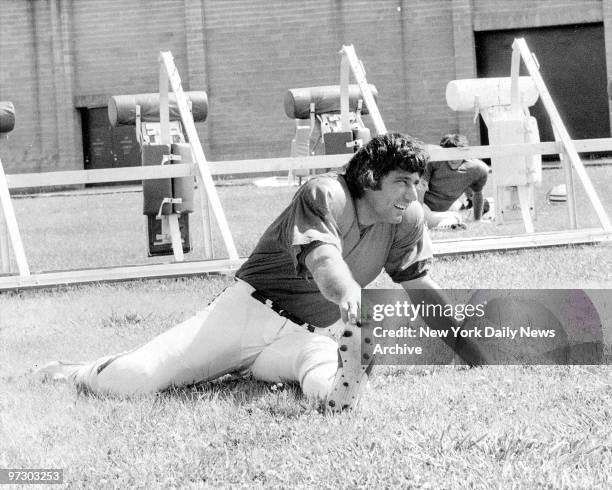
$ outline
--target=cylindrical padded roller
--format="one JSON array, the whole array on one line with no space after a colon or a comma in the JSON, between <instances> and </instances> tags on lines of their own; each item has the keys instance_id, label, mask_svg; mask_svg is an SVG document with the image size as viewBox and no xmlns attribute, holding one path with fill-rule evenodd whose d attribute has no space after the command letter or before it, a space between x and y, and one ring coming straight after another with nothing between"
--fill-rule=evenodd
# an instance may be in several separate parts
<instances>
[{"instance_id":1,"label":"cylindrical padded roller","mask_svg":"<svg viewBox=\"0 0 612 490\"><path fill-rule=\"evenodd\" d=\"M310 116L310 104L315 103L315 113L320 114L340 112L340 85L326 86L310 87L289 89L284 98L284 107L286 115L290 118L299 119L308 119ZM357 108L359 99L363 99L360 88L357 84L349 84L349 110L354 112ZM378 94L376 87L369 83L370 89L375 100L377 100ZM364 102L362 109L363 114L369 113Z\"/></svg>"},{"instance_id":2,"label":"cylindrical padded roller","mask_svg":"<svg viewBox=\"0 0 612 490\"><path fill-rule=\"evenodd\" d=\"M488 107L500 105L509 105L511 102L511 77L502 77L500 78L488 78L455 80L448 82L446 90L446 100L449 107L455 111L473 111L477 97L478 107ZM522 104L529 106L533 106L536 102L539 95L536 86L530 76L519 77L519 98Z\"/></svg>"},{"instance_id":3,"label":"cylindrical padded roller","mask_svg":"<svg viewBox=\"0 0 612 490\"><path fill-rule=\"evenodd\" d=\"M140 106L141 118L142 122L160 122L159 93L148 93L146 94L140 94L113 96L109 98L108 105L108 114L109 120L112 126L125 125L134 125L136 120L136 105ZM206 120L208 112L208 101L206 91L191 91L184 94L191 103L191 111L195 122L201 122ZM180 120L180 115L175 94L171 92L169 95L169 108L170 120Z\"/></svg>"},{"instance_id":4,"label":"cylindrical padded roller","mask_svg":"<svg viewBox=\"0 0 612 490\"><path fill-rule=\"evenodd\" d=\"M189 213L194 212L194 179L191 175L186 177L178 177L172 178L172 184L173 198L182 198L182 203L173 205L174 212L178 214ZM173 143L171 147L172 154L181 156L181 160L173 160L173 163L187 163L185 164L193 163L191 147L190 143Z\"/></svg>"},{"instance_id":5,"label":"cylindrical padded roller","mask_svg":"<svg viewBox=\"0 0 612 490\"><path fill-rule=\"evenodd\" d=\"M15 111L13 103L9 101L0 101L0 133L7 133L13 130L15 123Z\"/></svg>"}]
</instances>

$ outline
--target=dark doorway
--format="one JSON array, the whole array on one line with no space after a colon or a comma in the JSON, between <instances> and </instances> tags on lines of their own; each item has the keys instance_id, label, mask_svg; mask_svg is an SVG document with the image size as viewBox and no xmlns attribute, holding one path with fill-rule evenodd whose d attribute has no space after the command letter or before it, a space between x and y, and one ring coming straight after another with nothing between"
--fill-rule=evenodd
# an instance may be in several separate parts
<instances>
[{"instance_id":1,"label":"dark doorway","mask_svg":"<svg viewBox=\"0 0 612 490\"><path fill-rule=\"evenodd\" d=\"M114 168L141 165L140 148L136 138L134 126L124 126L112 127L108 119L107 107L81 109L81 113L83 133L84 157L84 169Z\"/></svg>"},{"instance_id":2,"label":"dark doorway","mask_svg":"<svg viewBox=\"0 0 612 490\"><path fill-rule=\"evenodd\" d=\"M491 77L510 76L512 45L514 38L523 37L540 64L540 72L565 125L572 139L605 138L610 137L604 31L602 23L492 31L475 32L477 68L477 77ZM535 106L530 108L530 112L538 121L541 141L555 141L549 118L540 99ZM488 137L485 125L481 122L481 144L488 144ZM522 62L520 75L528 75Z\"/></svg>"}]
</instances>

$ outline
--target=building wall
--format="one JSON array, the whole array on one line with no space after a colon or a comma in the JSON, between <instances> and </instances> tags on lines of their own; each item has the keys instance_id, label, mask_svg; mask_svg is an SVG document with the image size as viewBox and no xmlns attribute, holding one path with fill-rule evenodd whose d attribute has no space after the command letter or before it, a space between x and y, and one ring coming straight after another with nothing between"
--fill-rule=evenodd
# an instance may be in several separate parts
<instances>
[{"instance_id":1,"label":"building wall","mask_svg":"<svg viewBox=\"0 0 612 490\"><path fill-rule=\"evenodd\" d=\"M157 91L159 50L172 50L185 89L208 91L210 106L208 121L197 125L209 160L245 159L288 155L295 124L284 114L282 101L287 88L334 84L339 82L340 57L338 53L343 44L353 44L366 69L368 81L378 86L380 110L388 129L409 133L435 144L443 132L461 130L477 143L478 129L470 114L457 114L447 108L444 95L448 80L475 77L474 31L604 21L608 57L612 56L612 0L350 0L312 0L304 3L279 0L167 0L154 2L137 0L0 0L0 99L15 102L18 124L7 141L0 141L0 155L8 172L83 168L83 156L79 108L103 106L109 95ZM607 59L608 74L612 68L612 60Z\"/></svg>"},{"instance_id":2,"label":"building wall","mask_svg":"<svg viewBox=\"0 0 612 490\"><path fill-rule=\"evenodd\" d=\"M374 3L369 0L305 2L288 9L284 0L266 2L266 9L261 8L261 2L243 1L210 1L204 3L208 88L211 104L211 113L208 125L214 158L238 159L253 156L280 156L288 154L294 125L284 114L282 100L288 88L339 83L340 63L339 50L343 44L353 44L366 69L368 81L376 85L380 94L379 108L389 130L405 131L423 138L454 122L452 116L439 96L454 68L448 59L452 56L450 11L446 0L423 2L417 8L414 1L380 0ZM431 24L441 25L440 32L432 32ZM431 101L433 107L424 107L423 100Z\"/></svg>"},{"instance_id":3,"label":"building wall","mask_svg":"<svg viewBox=\"0 0 612 490\"><path fill-rule=\"evenodd\" d=\"M11 172L43 171L47 170L77 168L77 164L80 139L76 127L76 114L72 102L74 68L70 38L71 10L67 2L29 2L13 0L3 0L0 10L0 99L13 101L16 111L16 128L0 146L5 167Z\"/></svg>"},{"instance_id":4,"label":"building wall","mask_svg":"<svg viewBox=\"0 0 612 490\"><path fill-rule=\"evenodd\" d=\"M75 64L78 68L75 74L75 87L77 95L84 96L127 93L136 93L153 90L158 83L157 59L160 51L171 51L175 59L179 71L186 71L187 65L183 7L183 0L168 0L153 2L146 0L107 0L95 2L74 0L72 5L73 15L72 29L75 46ZM188 89L188 80L184 82Z\"/></svg>"},{"instance_id":5,"label":"building wall","mask_svg":"<svg viewBox=\"0 0 612 490\"><path fill-rule=\"evenodd\" d=\"M155 91L158 84L157 56L160 50L172 50L179 72L187 69L183 0L158 2L109 0L102 1L48 0L0 0L0 99L13 101L16 111L16 128L0 146L3 163L9 173L21 172L78 169L83 168L83 156L80 107L98 107L106 104L109 95ZM189 90L188 78L183 86Z\"/></svg>"},{"instance_id":6,"label":"building wall","mask_svg":"<svg viewBox=\"0 0 612 490\"><path fill-rule=\"evenodd\" d=\"M571 24L602 21L602 0L517 0L513 1L497 0L473 0L474 24L474 30L491 30Z\"/></svg>"}]
</instances>

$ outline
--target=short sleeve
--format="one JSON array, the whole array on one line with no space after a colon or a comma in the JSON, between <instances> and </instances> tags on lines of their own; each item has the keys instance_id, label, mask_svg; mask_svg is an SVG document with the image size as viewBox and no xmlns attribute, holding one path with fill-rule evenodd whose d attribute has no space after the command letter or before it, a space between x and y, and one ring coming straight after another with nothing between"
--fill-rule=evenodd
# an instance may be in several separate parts
<instances>
[{"instance_id":1,"label":"short sleeve","mask_svg":"<svg viewBox=\"0 0 612 490\"><path fill-rule=\"evenodd\" d=\"M310 251L320 244L332 244L342 252L342 243L338 223L338 217L342 208L346 203L346 196L337 180L327 177L310 180L299 189L290 205L284 213L280 239L282 246L289 252L298 275L305 275L304 257L299 258L302 251Z\"/></svg>"},{"instance_id":2,"label":"short sleeve","mask_svg":"<svg viewBox=\"0 0 612 490\"><path fill-rule=\"evenodd\" d=\"M421 277L427 274L433 258L433 246L426 227L423 210L420 204L414 202L408 209L396 232L385 266L385 270L394 282L399 283Z\"/></svg>"}]
</instances>

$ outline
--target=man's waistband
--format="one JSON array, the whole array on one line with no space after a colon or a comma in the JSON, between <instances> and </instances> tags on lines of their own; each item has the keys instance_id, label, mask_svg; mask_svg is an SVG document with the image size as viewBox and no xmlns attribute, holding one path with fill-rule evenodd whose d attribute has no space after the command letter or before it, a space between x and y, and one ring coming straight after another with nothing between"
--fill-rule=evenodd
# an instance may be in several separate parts
<instances>
[{"instance_id":1,"label":"man's waistband","mask_svg":"<svg viewBox=\"0 0 612 490\"><path fill-rule=\"evenodd\" d=\"M304 328L310 332L315 332L316 328L315 326L303 321L294 315L284 309L262 294L258 290L254 290L250 293L252 297L271 309L279 315Z\"/></svg>"}]
</instances>

